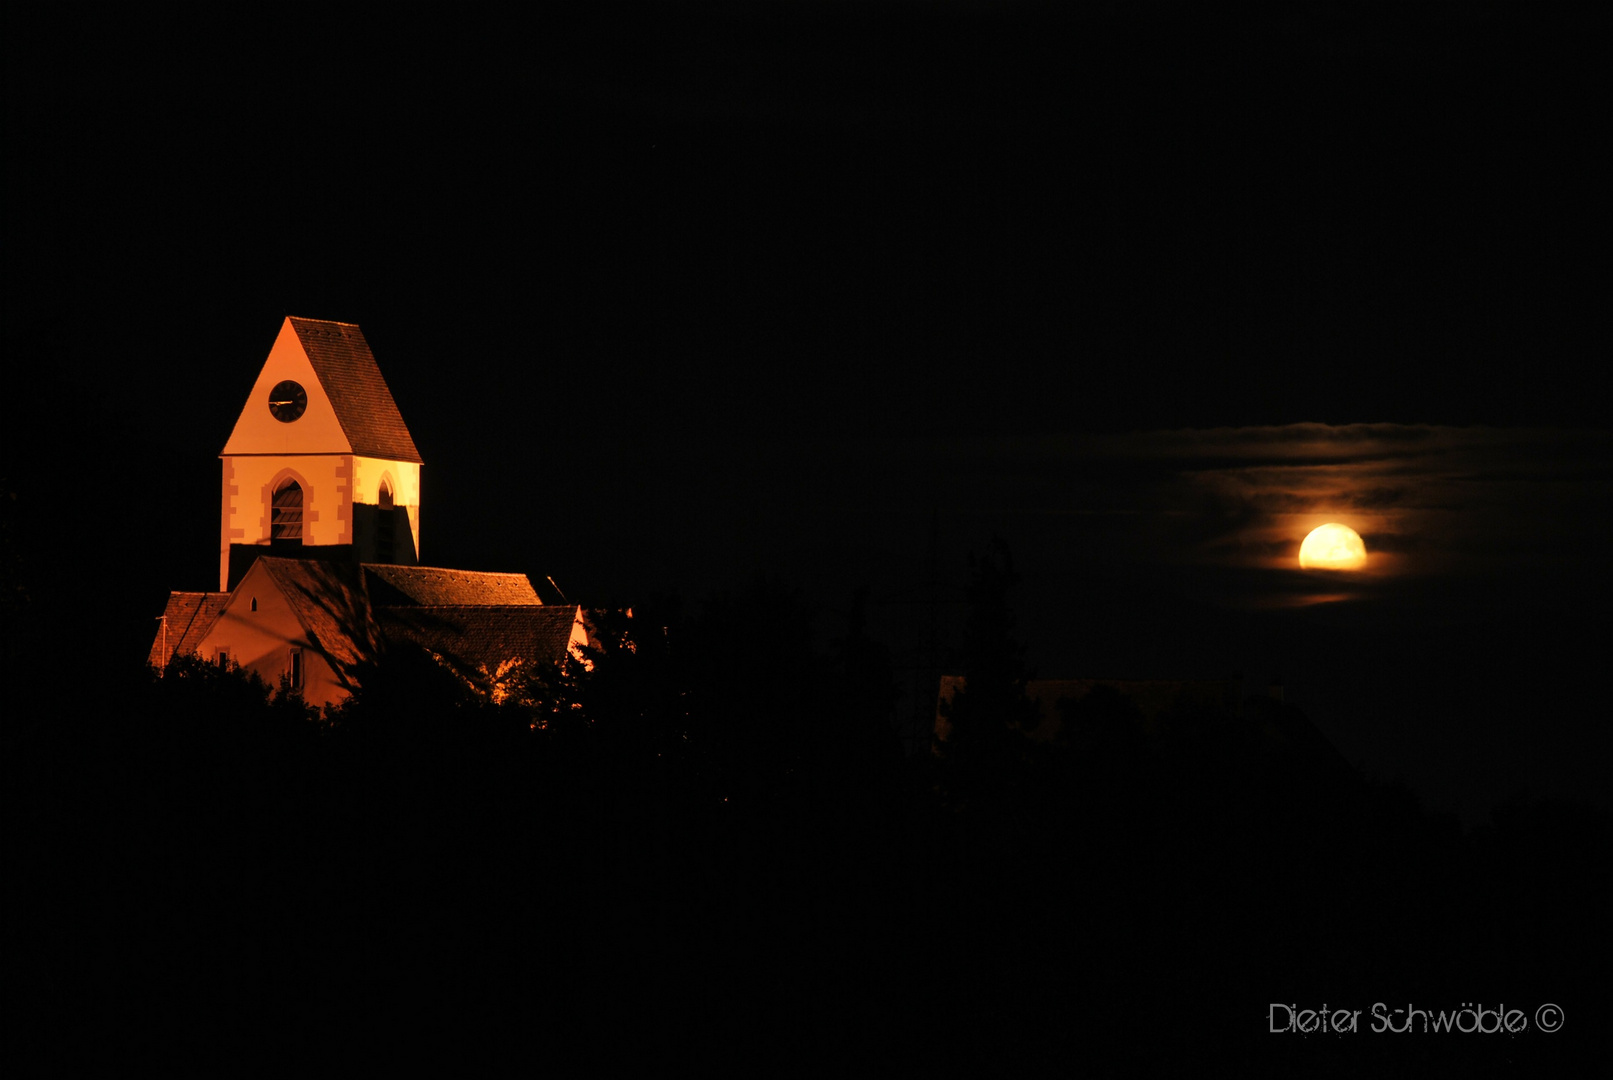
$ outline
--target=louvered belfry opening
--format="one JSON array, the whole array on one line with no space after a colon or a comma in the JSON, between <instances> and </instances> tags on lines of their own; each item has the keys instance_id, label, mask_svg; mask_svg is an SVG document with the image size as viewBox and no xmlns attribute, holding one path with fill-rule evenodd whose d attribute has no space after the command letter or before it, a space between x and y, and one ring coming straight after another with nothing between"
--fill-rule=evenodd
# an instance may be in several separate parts
<instances>
[{"instance_id":1,"label":"louvered belfry opening","mask_svg":"<svg viewBox=\"0 0 1613 1080\"><path fill-rule=\"evenodd\" d=\"M395 508L393 491L389 479L383 478L380 486L379 499L379 518L377 532L377 557L379 562L390 563L394 561L395 551Z\"/></svg>"},{"instance_id":2,"label":"louvered belfry opening","mask_svg":"<svg viewBox=\"0 0 1613 1080\"><path fill-rule=\"evenodd\" d=\"M296 481L288 478L275 489L272 499L271 528L271 541L276 542L301 544L303 540L303 490Z\"/></svg>"}]
</instances>

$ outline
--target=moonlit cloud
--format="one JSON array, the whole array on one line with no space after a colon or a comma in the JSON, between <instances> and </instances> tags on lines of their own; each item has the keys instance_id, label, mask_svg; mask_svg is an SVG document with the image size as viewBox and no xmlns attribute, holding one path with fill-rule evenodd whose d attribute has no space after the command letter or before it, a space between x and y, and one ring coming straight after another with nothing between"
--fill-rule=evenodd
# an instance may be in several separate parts
<instances>
[{"instance_id":1,"label":"moonlit cloud","mask_svg":"<svg viewBox=\"0 0 1613 1080\"><path fill-rule=\"evenodd\" d=\"M1367 573L1381 577L1465 574L1552 558L1562 545L1580 542L1569 523L1588 512L1587 500L1605 499L1613 488L1609 436L1596 432L1387 425L1297 425L1283 428L1222 430L1122 437L1120 441L1172 471L1159 493L1179 506L1205 505L1204 532L1192 555L1213 562L1281 568L1292 565L1292 551L1312 528L1332 519L1361 532L1372 555Z\"/></svg>"},{"instance_id":2,"label":"moonlit cloud","mask_svg":"<svg viewBox=\"0 0 1613 1080\"><path fill-rule=\"evenodd\" d=\"M873 476L927 491L927 497L961 515L1041 520L1048 529L1064 530L1085 559L1201 572L1209 587L1231 603L1282 604L1404 591L1420 582L1525 573L1546 568L1592 541L1596 509L1613 501L1613 435L1600 431L1387 424L1299 424L1276 427L1193 429L1118 434L962 439L903 444L884 455ZM1361 533L1370 555L1366 571L1344 575L1309 575L1298 570L1298 546L1313 528L1334 520Z\"/></svg>"}]
</instances>

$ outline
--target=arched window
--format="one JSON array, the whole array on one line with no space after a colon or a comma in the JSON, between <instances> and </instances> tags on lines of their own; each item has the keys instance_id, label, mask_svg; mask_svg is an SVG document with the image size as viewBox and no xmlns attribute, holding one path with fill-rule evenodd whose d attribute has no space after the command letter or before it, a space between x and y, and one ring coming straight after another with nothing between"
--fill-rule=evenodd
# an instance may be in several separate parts
<instances>
[{"instance_id":1,"label":"arched window","mask_svg":"<svg viewBox=\"0 0 1613 1080\"><path fill-rule=\"evenodd\" d=\"M272 499L271 528L271 541L298 543L303 542L303 490L295 480L287 478L275 489Z\"/></svg>"},{"instance_id":2,"label":"arched window","mask_svg":"<svg viewBox=\"0 0 1613 1080\"><path fill-rule=\"evenodd\" d=\"M380 486L377 537L377 557L380 562L389 563L394 560L395 546L395 503L393 489L389 478L383 476Z\"/></svg>"}]
</instances>

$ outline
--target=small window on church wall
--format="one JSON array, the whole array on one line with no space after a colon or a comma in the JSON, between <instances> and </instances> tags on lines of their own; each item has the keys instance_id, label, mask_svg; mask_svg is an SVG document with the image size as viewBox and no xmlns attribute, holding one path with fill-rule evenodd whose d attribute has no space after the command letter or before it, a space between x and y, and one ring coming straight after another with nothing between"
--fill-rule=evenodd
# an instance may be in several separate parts
<instances>
[{"instance_id":1,"label":"small window on church wall","mask_svg":"<svg viewBox=\"0 0 1613 1080\"><path fill-rule=\"evenodd\" d=\"M250 610L255 613L258 609L258 602L256 597L252 597L250 600Z\"/></svg>"},{"instance_id":2,"label":"small window on church wall","mask_svg":"<svg viewBox=\"0 0 1613 1080\"><path fill-rule=\"evenodd\" d=\"M271 520L271 540L301 542L303 538L303 492L301 486L294 480L288 478L273 492Z\"/></svg>"},{"instance_id":3,"label":"small window on church wall","mask_svg":"<svg viewBox=\"0 0 1613 1080\"><path fill-rule=\"evenodd\" d=\"M289 664L289 670L290 684L293 689L302 689L304 673L302 649L293 647L290 651Z\"/></svg>"},{"instance_id":4,"label":"small window on church wall","mask_svg":"<svg viewBox=\"0 0 1613 1080\"><path fill-rule=\"evenodd\" d=\"M389 478L383 477L380 484L379 505L384 510L390 510L394 508L394 496L392 487Z\"/></svg>"}]
</instances>

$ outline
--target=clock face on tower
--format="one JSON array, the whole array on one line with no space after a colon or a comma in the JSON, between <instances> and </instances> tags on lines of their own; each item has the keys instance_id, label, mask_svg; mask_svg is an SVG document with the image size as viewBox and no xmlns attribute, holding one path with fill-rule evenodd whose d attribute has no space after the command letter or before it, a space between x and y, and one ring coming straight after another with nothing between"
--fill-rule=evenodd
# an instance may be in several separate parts
<instances>
[{"instance_id":1,"label":"clock face on tower","mask_svg":"<svg viewBox=\"0 0 1613 1080\"><path fill-rule=\"evenodd\" d=\"M298 419L306 409L307 395L303 387L295 381L287 380L281 382L274 387L269 396L269 408L273 417L282 422L289 423Z\"/></svg>"}]
</instances>

